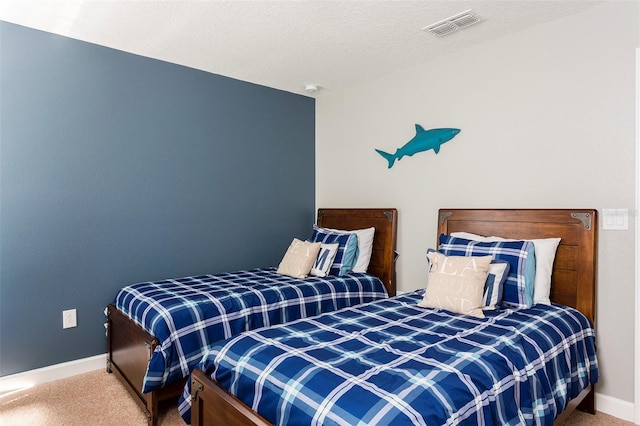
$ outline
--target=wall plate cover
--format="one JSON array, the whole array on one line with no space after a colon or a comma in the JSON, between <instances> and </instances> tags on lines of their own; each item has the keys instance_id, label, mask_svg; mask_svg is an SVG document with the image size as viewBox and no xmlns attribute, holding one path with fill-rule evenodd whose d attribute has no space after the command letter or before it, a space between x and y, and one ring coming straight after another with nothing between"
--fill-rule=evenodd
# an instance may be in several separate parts
<instances>
[{"instance_id":1,"label":"wall plate cover","mask_svg":"<svg viewBox=\"0 0 640 426\"><path fill-rule=\"evenodd\" d=\"M603 224L602 228L606 230L628 230L628 209L603 209Z\"/></svg>"},{"instance_id":2,"label":"wall plate cover","mask_svg":"<svg viewBox=\"0 0 640 426\"><path fill-rule=\"evenodd\" d=\"M63 329L76 327L77 325L76 309L70 309L72 310L67 310L63 311Z\"/></svg>"}]
</instances>

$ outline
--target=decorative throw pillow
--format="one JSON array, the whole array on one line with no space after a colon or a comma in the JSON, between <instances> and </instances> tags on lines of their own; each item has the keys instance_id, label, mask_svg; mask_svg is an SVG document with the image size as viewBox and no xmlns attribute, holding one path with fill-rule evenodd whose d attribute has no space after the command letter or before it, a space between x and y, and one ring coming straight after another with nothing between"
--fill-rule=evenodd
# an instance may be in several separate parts
<instances>
[{"instance_id":1,"label":"decorative throw pillow","mask_svg":"<svg viewBox=\"0 0 640 426\"><path fill-rule=\"evenodd\" d=\"M509 262L510 268L507 279L504 284L502 304L513 308L530 308L533 303L533 297L535 270L535 261L534 246L531 241L508 241L486 242L474 241L442 234L439 238L439 251L448 256L482 256L491 255L496 260L503 260Z\"/></svg>"},{"instance_id":2,"label":"decorative throw pillow","mask_svg":"<svg viewBox=\"0 0 640 426\"><path fill-rule=\"evenodd\" d=\"M550 305L550 294L552 270L557 248L562 238L547 238L545 239L535 239L529 240L534 244L535 250L536 268L534 282L534 298L533 303ZM478 241L505 241L506 239L499 237L486 237L471 233L461 232L451 233L451 236L463 238Z\"/></svg>"},{"instance_id":3,"label":"decorative throw pillow","mask_svg":"<svg viewBox=\"0 0 640 426\"><path fill-rule=\"evenodd\" d=\"M442 309L457 313L474 316L480 318L485 318L482 311L484 286L487 278L489 265L492 260L492 256L447 256L437 252L432 252L427 254L430 264L428 284L422 301L418 302L419 306Z\"/></svg>"},{"instance_id":4,"label":"decorative throw pillow","mask_svg":"<svg viewBox=\"0 0 640 426\"><path fill-rule=\"evenodd\" d=\"M304 242L296 238L294 238L277 269L277 273L290 276L296 278L304 278L308 275L321 247L321 243L316 243Z\"/></svg>"},{"instance_id":5,"label":"decorative throw pillow","mask_svg":"<svg viewBox=\"0 0 640 426\"><path fill-rule=\"evenodd\" d=\"M492 310L501 304L504 285L508 275L509 269L509 263L501 260L493 260L490 264L484 287L483 298L483 311L488 309ZM436 252L436 250L430 248L427 253ZM432 267L429 263L429 269ZM429 258L427 258L428 264L429 262Z\"/></svg>"},{"instance_id":6,"label":"decorative throw pillow","mask_svg":"<svg viewBox=\"0 0 640 426\"><path fill-rule=\"evenodd\" d=\"M345 275L352 271L353 266L358 253L357 238L355 233L344 234L328 231L326 229L320 228L314 225L311 241L327 244L338 243L339 245L335 258L329 272L332 275Z\"/></svg>"},{"instance_id":7,"label":"decorative throw pillow","mask_svg":"<svg viewBox=\"0 0 640 426\"><path fill-rule=\"evenodd\" d=\"M333 244L321 244L321 247L317 257L311 269L310 274L314 276L324 277L328 275L331 266L335 258L339 246L338 242Z\"/></svg>"},{"instance_id":8,"label":"decorative throw pillow","mask_svg":"<svg viewBox=\"0 0 640 426\"><path fill-rule=\"evenodd\" d=\"M494 309L501 304L503 295L504 283L507 279L510 268L509 263L505 261L493 260L489 266L487 278L485 285L483 297L484 305L484 309Z\"/></svg>"},{"instance_id":9,"label":"decorative throw pillow","mask_svg":"<svg viewBox=\"0 0 640 426\"><path fill-rule=\"evenodd\" d=\"M352 270L354 272L358 272L363 273L367 272L372 253L375 230L374 226L369 228L361 229L350 231L327 228L322 229L339 233L355 233L357 237L358 255Z\"/></svg>"}]
</instances>

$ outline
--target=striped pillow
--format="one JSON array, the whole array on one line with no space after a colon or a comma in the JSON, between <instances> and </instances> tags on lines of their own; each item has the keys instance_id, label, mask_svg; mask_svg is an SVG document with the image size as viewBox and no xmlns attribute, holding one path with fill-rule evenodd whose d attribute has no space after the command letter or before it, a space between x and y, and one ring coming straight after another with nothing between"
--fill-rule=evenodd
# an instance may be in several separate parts
<instances>
[{"instance_id":1,"label":"striped pillow","mask_svg":"<svg viewBox=\"0 0 640 426\"><path fill-rule=\"evenodd\" d=\"M311 239L312 242L320 242L324 244L329 244L338 243L338 249L328 274L341 276L347 274L352 271L354 265L357 258L358 252L357 237L355 233L340 233L332 232L322 228L313 225L313 233Z\"/></svg>"},{"instance_id":2,"label":"striped pillow","mask_svg":"<svg viewBox=\"0 0 640 426\"><path fill-rule=\"evenodd\" d=\"M530 308L533 304L533 299L535 272L535 257L534 246L531 241L508 241L486 242L473 241L461 238L457 238L442 234L439 238L439 251L448 256L481 256L492 255L495 260L503 260L509 263L510 269L504 285L502 305L513 308Z\"/></svg>"}]
</instances>

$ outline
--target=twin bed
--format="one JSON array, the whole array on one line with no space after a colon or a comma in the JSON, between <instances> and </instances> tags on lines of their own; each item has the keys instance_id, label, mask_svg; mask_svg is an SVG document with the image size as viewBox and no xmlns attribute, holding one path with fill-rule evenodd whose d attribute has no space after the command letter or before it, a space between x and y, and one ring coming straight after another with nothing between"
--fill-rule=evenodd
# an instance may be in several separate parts
<instances>
[{"instance_id":1,"label":"twin bed","mask_svg":"<svg viewBox=\"0 0 640 426\"><path fill-rule=\"evenodd\" d=\"M438 218L438 235L462 232L520 240L561 239L552 262L550 305L538 303L526 308L502 308L484 311L484 318L456 314L444 309L426 309L418 305L426 291L420 290L274 326L246 332L213 346L198 364L184 390L178 406L184 419L194 425L341 424L536 424L549 425L560 422L578 405L585 411L594 413L594 384L599 379L595 350L595 310L597 247L597 218L595 210L575 209L442 209Z\"/></svg>"},{"instance_id":2,"label":"twin bed","mask_svg":"<svg viewBox=\"0 0 640 426\"><path fill-rule=\"evenodd\" d=\"M367 272L350 273L344 276L310 277L298 279L277 273L276 268L261 268L231 273L204 275L135 284L122 289L107 309L107 371L117 376L146 414L150 426L158 423L158 406L161 401L179 397L190 373L213 344L248 330L292 321L396 295L395 270L397 214L396 209L319 209L317 219L318 227L343 230L375 229Z\"/></svg>"}]
</instances>

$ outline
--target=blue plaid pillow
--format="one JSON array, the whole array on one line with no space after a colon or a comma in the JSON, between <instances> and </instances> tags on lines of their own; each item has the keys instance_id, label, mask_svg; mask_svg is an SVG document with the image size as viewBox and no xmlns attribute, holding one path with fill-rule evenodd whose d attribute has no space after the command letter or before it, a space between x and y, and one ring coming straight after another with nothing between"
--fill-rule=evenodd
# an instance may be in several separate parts
<instances>
[{"instance_id":1,"label":"blue plaid pillow","mask_svg":"<svg viewBox=\"0 0 640 426\"><path fill-rule=\"evenodd\" d=\"M504 285L503 294L503 305L514 308L530 308L533 303L533 296L535 272L535 259L534 246L531 241L512 241L482 242L453 237L443 234L439 238L439 251L446 255L455 256L481 256L492 255L495 260L503 260L509 262L510 270Z\"/></svg>"},{"instance_id":2,"label":"blue plaid pillow","mask_svg":"<svg viewBox=\"0 0 640 426\"><path fill-rule=\"evenodd\" d=\"M311 239L312 242L320 242L326 244L338 243L339 245L332 265L329 271L329 275L345 275L351 272L357 258L358 253L357 236L355 233L348 233L348 234L332 232L322 228L313 225L313 233Z\"/></svg>"}]
</instances>

